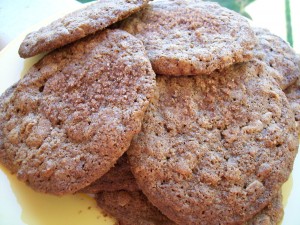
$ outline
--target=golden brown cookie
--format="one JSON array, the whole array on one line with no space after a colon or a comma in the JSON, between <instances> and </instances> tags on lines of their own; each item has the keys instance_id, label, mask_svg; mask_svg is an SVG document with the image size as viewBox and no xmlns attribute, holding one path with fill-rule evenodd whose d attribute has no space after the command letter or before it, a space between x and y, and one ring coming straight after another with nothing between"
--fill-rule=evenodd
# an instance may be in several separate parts
<instances>
[{"instance_id":1,"label":"golden brown cookie","mask_svg":"<svg viewBox=\"0 0 300 225\"><path fill-rule=\"evenodd\" d=\"M4 165L35 190L59 195L69 193L73 193L85 187L103 175L110 169L129 147L132 137L140 131L142 120L155 86L155 76L142 44L139 40L122 30L106 30L81 40L49 54L31 68L14 90L8 101L1 102L0 115L0 162Z\"/></svg>"},{"instance_id":2,"label":"golden brown cookie","mask_svg":"<svg viewBox=\"0 0 300 225\"><path fill-rule=\"evenodd\" d=\"M78 10L69 14L64 17L57 20L45 27L43 27L36 31L32 32L25 37L19 49L19 55L23 58L27 58L43 52L50 51L68 44L95 32L101 30L118 21L123 19L141 9L147 4L148 0L99 0L84 8Z\"/></svg>"},{"instance_id":3,"label":"golden brown cookie","mask_svg":"<svg viewBox=\"0 0 300 225\"><path fill-rule=\"evenodd\" d=\"M127 152L133 173L139 186L148 198L160 211L178 224L232 224L245 222L265 207L277 193L284 182L288 179L298 147L298 138L293 114L285 95L273 78L275 71L265 64L257 60L246 63L237 64L220 72L216 72L210 75L182 77L158 76L156 96L148 108L143 123L141 132L134 138L130 148Z\"/></svg>"},{"instance_id":4,"label":"golden brown cookie","mask_svg":"<svg viewBox=\"0 0 300 225\"><path fill-rule=\"evenodd\" d=\"M145 9L131 16L122 23L121 28L127 31L143 41L154 70L157 74L172 75L190 75L209 74L216 70L222 69L234 63L248 61L252 58L252 51L257 41L253 31L246 19L240 15L215 3L198 0L157 0L149 3Z\"/></svg>"}]
</instances>

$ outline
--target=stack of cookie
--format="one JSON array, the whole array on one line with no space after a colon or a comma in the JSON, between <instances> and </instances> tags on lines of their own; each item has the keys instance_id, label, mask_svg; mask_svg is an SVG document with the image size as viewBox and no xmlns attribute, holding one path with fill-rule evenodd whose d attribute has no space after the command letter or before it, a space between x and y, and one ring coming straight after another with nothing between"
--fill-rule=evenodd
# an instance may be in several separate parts
<instances>
[{"instance_id":1,"label":"stack of cookie","mask_svg":"<svg viewBox=\"0 0 300 225\"><path fill-rule=\"evenodd\" d=\"M70 14L35 32L28 34L19 49L20 56L25 58L49 51L21 80L6 91L0 98L0 162L36 191L58 195L82 192L94 194L99 206L119 220L121 224L278 224L282 217L281 187L291 173L298 146L300 95L300 59L289 45L278 37L263 29L251 27L244 17L215 3L198 0L156 0L149 3L145 0L101 0L83 9Z\"/></svg>"}]
</instances>

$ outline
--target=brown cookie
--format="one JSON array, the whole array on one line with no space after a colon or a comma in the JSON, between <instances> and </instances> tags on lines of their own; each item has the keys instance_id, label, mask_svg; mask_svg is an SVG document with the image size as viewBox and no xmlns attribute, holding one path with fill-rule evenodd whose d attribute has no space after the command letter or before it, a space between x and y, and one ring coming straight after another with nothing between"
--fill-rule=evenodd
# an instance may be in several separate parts
<instances>
[{"instance_id":1,"label":"brown cookie","mask_svg":"<svg viewBox=\"0 0 300 225\"><path fill-rule=\"evenodd\" d=\"M0 161L23 181L33 188L38 191L55 194L73 193L85 187L103 175L115 164L117 160L129 147L132 137L140 131L142 120L155 86L155 75L151 68L151 64L145 54L145 50L141 42L125 31L117 30L106 30L67 46L51 53L35 64L18 84L8 101L3 102L0 111L0 145L1 156Z\"/></svg>"},{"instance_id":2,"label":"brown cookie","mask_svg":"<svg viewBox=\"0 0 300 225\"><path fill-rule=\"evenodd\" d=\"M279 225L283 217L284 213L282 201L282 196L281 192L279 192L276 197L272 200L270 204L265 207L264 209L251 219L244 224L246 225Z\"/></svg>"},{"instance_id":3,"label":"brown cookie","mask_svg":"<svg viewBox=\"0 0 300 225\"><path fill-rule=\"evenodd\" d=\"M286 97L273 78L275 71L259 60L235 65L220 72L216 72L210 75L182 77L158 76L156 96L147 109L143 123L141 132L134 138L130 148L127 152L133 173L139 186L153 204L172 220L179 224L232 224L245 222L265 207L277 193L284 182L288 179L298 147L298 139L294 117Z\"/></svg>"},{"instance_id":4,"label":"brown cookie","mask_svg":"<svg viewBox=\"0 0 300 225\"><path fill-rule=\"evenodd\" d=\"M296 124L297 126L299 136L300 134L300 76L297 81L289 87L286 89L284 91L290 103L292 109L295 115Z\"/></svg>"},{"instance_id":5,"label":"brown cookie","mask_svg":"<svg viewBox=\"0 0 300 225\"><path fill-rule=\"evenodd\" d=\"M5 105L9 104L11 98L15 89L16 89L18 82L10 87L0 96L0 159L5 157L5 152L3 151L2 150L4 144L3 140L2 136L3 137L2 120L1 120L3 115L2 114L2 109L4 109ZM0 161L1 163L1 159Z\"/></svg>"},{"instance_id":6,"label":"brown cookie","mask_svg":"<svg viewBox=\"0 0 300 225\"><path fill-rule=\"evenodd\" d=\"M285 89L295 82L300 75L300 67L299 69L300 58L291 47L289 44L279 37L269 32L269 30L261 28L253 28L258 39L259 43L255 49L255 54L259 57L271 67L278 71L280 76L275 78L278 82L283 91Z\"/></svg>"},{"instance_id":7,"label":"brown cookie","mask_svg":"<svg viewBox=\"0 0 300 225\"><path fill-rule=\"evenodd\" d=\"M139 188L133 175L131 171L130 167L126 153L121 157L119 158L115 166L111 168L108 172L99 179L94 182L88 186L79 191L85 193L98 193L104 191L118 191L122 190L131 191L135 191L139 190Z\"/></svg>"},{"instance_id":8,"label":"brown cookie","mask_svg":"<svg viewBox=\"0 0 300 225\"><path fill-rule=\"evenodd\" d=\"M252 50L256 43L256 38L249 24L245 18L238 14L215 3L201 1L201 0L157 0L150 3L145 9L130 17L122 23L121 28L134 35L143 41L154 70L157 74L172 75L190 75L209 74L218 69L222 69L234 63L248 61L252 58Z\"/></svg>"},{"instance_id":9,"label":"brown cookie","mask_svg":"<svg viewBox=\"0 0 300 225\"><path fill-rule=\"evenodd\" d=\"M175 225L176 223L172 221L162 214L157 208L152 205L143 193L139 191L134 192L124 191L116 191L112 192L102 192L97 194L96 199L99 207L109 214L117 219L120 225L130 225L134 224L139 225L147 225L145 224L154 225ZM261 211L247 222L242 224L247 225L277 225L281 220L283 216L282 194L278 192L278 195Z\"/></svg>"},{"instance_id":10,"label":"brown cookie","mask_svg":"<svg viewBox=\"0 0 300 225\"><path fill-rule=\"evenodd\" d=\"M115 191L113 192L102 192L97 194L96 198L98 206L106 212L117 219L120 225L175 225L175 223L162 214L158 209L151 204L143 193L139 191L132 192L128 191Z\"/></svg>"},{"instance_id":11,"label":"brown cookie","mask_svg":"<svg viewBox=\"0 0 300 225\"><path fill-rule=\"evenodd\" d=\"M43 52L50 51L75 41L99 30L101 30L116 22L125 18L139 10L147 4L148 0L99 0L92 4L69 14L53 22L49 25L31 33L26 36L19 49L19 55L23 58L27 58Z\"/></svg>"}]
</instances>

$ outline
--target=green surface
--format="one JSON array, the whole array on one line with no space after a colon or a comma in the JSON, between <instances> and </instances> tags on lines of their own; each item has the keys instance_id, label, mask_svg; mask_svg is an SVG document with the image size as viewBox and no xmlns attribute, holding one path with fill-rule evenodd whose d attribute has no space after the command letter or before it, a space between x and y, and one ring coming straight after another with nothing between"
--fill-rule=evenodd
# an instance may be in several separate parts
<instances>
[{"instance_id":1,"label":"green surface","mask_svg":"<svg viewBox=\"0 0 300 225\"><path fill-rule=\"evenodd\" d=\"M209 1L216 2L225 7L235 11L241 14L246 17L250 18L251 20L251 16L245 11L246 6L255 1L256 0L207 0Z\"/></svg>"},{"instance_id":2,"label":"green surface","mask_svg":"<svg viewBox=\"0 0 300 225\"><path fill-rule=\"evenodd\" d=\"M289 0L285 0L285 8L286 24L287 36L287 40L293 48L293 37L291 21L291 17L290 2Z\"/></svg>"},{"instance_id":3,"label":"green surface","mask_svg":"<svg viewBox=\"0 0 300 225\"><path fill-rule=\"evenodd\" d=\"M86 3L94 1L95 0L76 0L81 3Z\"/></svg>"}]
</instances>

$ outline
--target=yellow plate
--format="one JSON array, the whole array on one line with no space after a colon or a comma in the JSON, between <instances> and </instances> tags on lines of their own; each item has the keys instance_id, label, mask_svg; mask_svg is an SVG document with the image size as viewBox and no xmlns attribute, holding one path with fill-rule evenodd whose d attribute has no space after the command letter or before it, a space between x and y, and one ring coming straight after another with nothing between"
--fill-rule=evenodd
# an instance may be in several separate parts
<instances>
[{"instance_id":1,"label":"yellow plate","mask_svg":"<svg viewBox=\"0 0 300 225\"><path fill-rule=\"evenodd\" d=\"M24 184L18 181L15 176L10 174L5 168L0 167L0 224L7 225L98 225L112 225L116 222L112 219L103 215L92 198L83 194L70 195L59 197L37 193L32 190ZM0 93L2 93L10 86L18 80L41 56L34 57L26 60L22 59L18 56L18 48L25 35L21 35L0 52ZM285 214L282 225L296 225L300 224L300 155L296 159L292 175L283 188L285 210ZM50 21L45 22L31 29L33 30Z\"/></svg>"}]
</instances>

